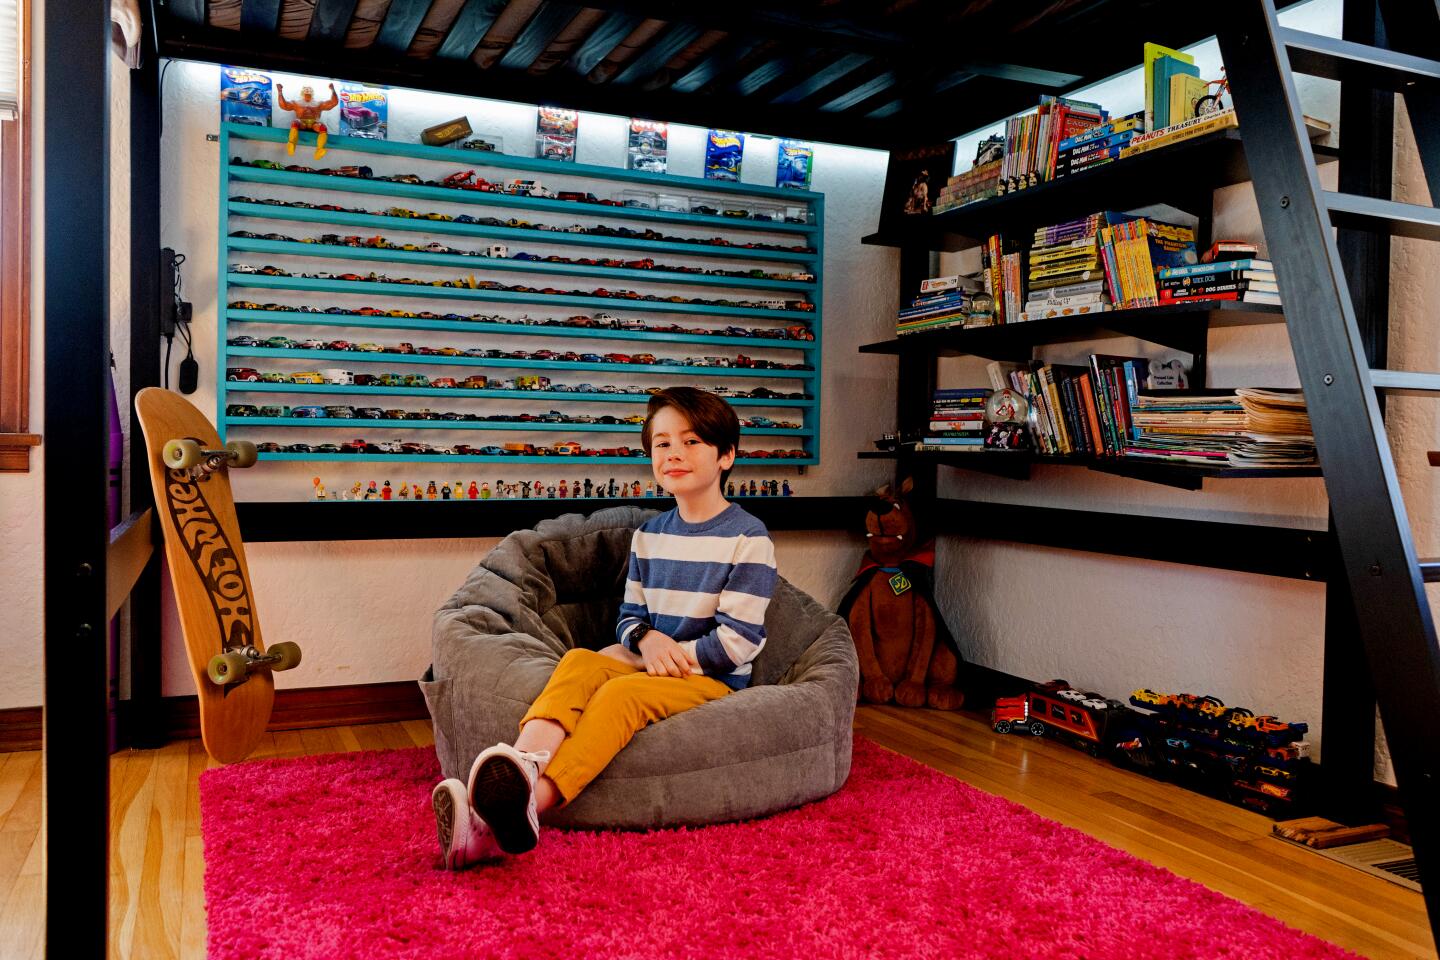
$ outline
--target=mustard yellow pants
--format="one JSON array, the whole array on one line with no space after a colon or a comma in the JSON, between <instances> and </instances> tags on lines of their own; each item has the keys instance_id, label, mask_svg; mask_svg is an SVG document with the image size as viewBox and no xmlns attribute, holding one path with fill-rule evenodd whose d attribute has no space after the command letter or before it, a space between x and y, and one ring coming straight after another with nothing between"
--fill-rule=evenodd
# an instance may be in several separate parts
<instances>
[{"instance_id":1,"label":"mustard yellow pants","mask_svg":"<svg viewBox=\"0 0 1440 960\"><path fill-rule=\"evenodd\" d=\"M553 781L565 804L573 800L645 726L730 693L732 688L710 677L696 674L682 678L649 675L643 667L636 667L592 650L574 649L564 655L543 690L520 723L521 728L533 719L551 720L563 727L567 735L543 773Z\"/></svg>"}]
</instances>

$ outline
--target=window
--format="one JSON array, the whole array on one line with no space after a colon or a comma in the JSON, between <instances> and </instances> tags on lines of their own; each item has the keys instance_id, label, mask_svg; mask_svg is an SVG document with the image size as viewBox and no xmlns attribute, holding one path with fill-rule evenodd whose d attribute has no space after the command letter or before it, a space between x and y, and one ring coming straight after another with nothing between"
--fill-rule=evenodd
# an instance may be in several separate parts
<instances>
[{"instance_id":1,"label":"window","mask_svg":"<svg viewBox=\"0 0 1440 960\"><path fill-rule=\"evenodd\" d=\"M0 472L22 472L28 470L30 448L39 443L39 437L28 432L30 324L30 266L29 167L30 154L27 106L29 78L29 9L17 9L15 0L0 0L0 17L13 16L18 24L18 45L6 41L4 25L0 23L0 57L13 57L18 53L17 76L19 80L18 119L0 119L0 277L6 278L0 285ZM0 87L8 71L0 65ZM8 116L8 111L0 104L0 116ZM0 88L0 100L6 99L4 90Z\"/></svg>"}]
</instances>

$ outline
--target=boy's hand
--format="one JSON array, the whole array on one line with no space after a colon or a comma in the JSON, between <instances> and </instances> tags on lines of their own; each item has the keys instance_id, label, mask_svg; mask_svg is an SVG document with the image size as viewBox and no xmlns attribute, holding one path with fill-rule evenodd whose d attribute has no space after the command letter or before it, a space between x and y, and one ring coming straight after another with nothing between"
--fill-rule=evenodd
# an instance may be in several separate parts
<instances>
[{"instance_id":1,"label":"boy's hand","mask_svg":"<svg viewBox=\"0 0 1440 960\"><path fill-rule=\"evenodd\" d=\"M652 629L643 636L638 645L647 673L653 676L668 676L681 678L690 675L692 663L682 647L668 635Z\"/></svg>"}]
</instances>

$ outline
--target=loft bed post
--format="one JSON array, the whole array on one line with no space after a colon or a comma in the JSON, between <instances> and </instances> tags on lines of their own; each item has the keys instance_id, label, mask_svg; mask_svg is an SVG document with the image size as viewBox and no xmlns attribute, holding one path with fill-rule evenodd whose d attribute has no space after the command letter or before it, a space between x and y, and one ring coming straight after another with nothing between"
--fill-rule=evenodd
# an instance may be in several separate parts
<instances>
[{"instance_id":1,"label":"loft bed post","mask_svg":"<svg viewBox=\"0 0 1440 960\"><path fill-rule=\"evenodd\" d=\"M108 85L109 6L99 0L56 0L45 9L44 52L44 363L44 528L44 743L46 898L45 950L48 957L105 957L108 928L109 752L106 579L108 456L108 172L109 168Z\"/></svg>"}]
</instances>

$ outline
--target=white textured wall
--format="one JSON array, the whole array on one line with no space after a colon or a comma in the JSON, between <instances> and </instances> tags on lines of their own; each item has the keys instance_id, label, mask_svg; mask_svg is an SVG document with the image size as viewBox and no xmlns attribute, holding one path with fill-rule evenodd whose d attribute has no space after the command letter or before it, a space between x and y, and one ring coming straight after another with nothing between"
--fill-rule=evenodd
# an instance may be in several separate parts
<instances>
[{"instance_id":1,"label":"white textured wall","mask_svg":"<svg viewBox=\"0 0 1440 960\"><path fill-rule=\"evenodd\" d=\"M266 639L295 639L305 647L304 666L276 678L281 687L412 680L428 665L431 616L495 540L251 544L247 550ZM880 152L817 143L813 187L826 196L822 463L798 477L795 470L740 468L735 478L787 477L804 496L863 494L886 479L886 463L855 461L857 443L892 426L895 379L893 361L857 357L858 344L883 337L895 302L895 252L859 244L860 237L874 229L886 159ZM209 415L215 410L218 145L204 139L218 130L218 67L176 61L166 71L162 242L189 257L183 269L185 295L195 304L195 339L202 380L193 401ZM465 113L476 132L501 135L507 152L530 155L535 119L534 106L394 90L391 103L390 139L415 143L421 128ZM367 479L451 479L462 474L434 466L411 468L280 462L236 475L237 498L253 500L307 499L312 476L320 475L332 491ZM837 602L864 549L858 533L778 533L776 539L781 573L826 603ZM625 119L584 113L579 127L578 161L619 167L624 165ZM670 171L697 177L702 171L704 129L671 126ZM170 695L193 692L174 615L167 602L164 693ZM744 167L745 182L773 184L777 141L749 138ZM648 480L648 468L623 466L557 471L540 465L524 474L552 482L581 475ZM378 170L414 169L416 162L366 158ZM303 78L281 76L288 96L296 96ZM503 471L471 469L464 478L493 479ZM547 185L565 187L565 178L560 173L543 176ZM289 223L249 229L291 232ZM300 149L295 162L308 163L309 148ZM338 151L320 163L347 162ZM323 83L312 79L320 97L328 93ZM367 206L379 198L351 196ZM585 510L603 505L587 500Z\"/></svg>"}]
</instances>

